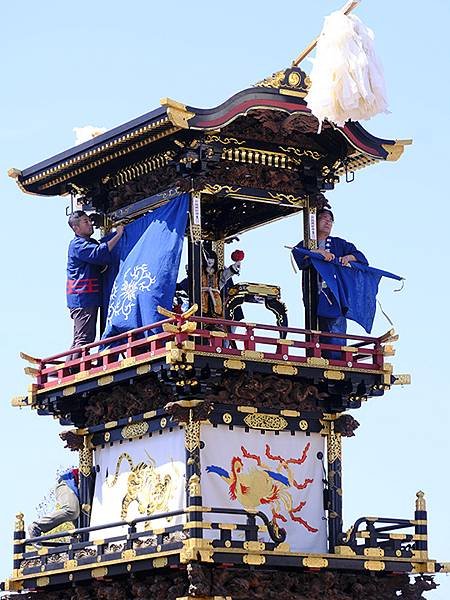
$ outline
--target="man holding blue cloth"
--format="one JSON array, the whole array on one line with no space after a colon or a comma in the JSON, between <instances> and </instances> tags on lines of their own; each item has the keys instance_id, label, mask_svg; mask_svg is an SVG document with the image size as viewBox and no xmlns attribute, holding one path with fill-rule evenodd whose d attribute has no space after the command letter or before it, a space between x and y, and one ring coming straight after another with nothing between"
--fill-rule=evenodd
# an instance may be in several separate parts
<instances>
[{"instance_id":1,"label":"man holding blue cloth","mask_svg":"<svg viewBox=\"0 0 450 600\"><path fill-rule=\"evenodd\" d=\"M96 326L98 310L102 302L101 271L112 261L111 252L121 238L124 230L123 226L118 226L115 233L99 243L91 237L93 233L93 225L90 218L85 212L77 210L70 215L68 223L75 233L75 237L70 242L68 251L67 274L67 303L74 326L72 348L80 347L94 341L96 334ZM71 357L76 358L77 354Z\"/></svg>"},{"instance_id":2,"label":"man holding blue cloth","mask_svg":"<svg viewBox=\"0 0 450 600\"><path fill-rule=\"evenodd\" d=\"M325 262L330 262L337 259L342 266L348 267L353 261L363 265L368 265L368 261L362 252L357 249L355 245L341 238L331 236L331 232L334 222L334 216L331 210L323 209L318 211L317 220L317 249L311 250L312 253L320 254ZM338 312L334 295L330 293L329 287L323 278L317 273L318 283L318 307L324 307L324 310L318 310L318 326L321 331L332 333L346 334L347 329L347 318L341 314L333 314ZM322 342L338 345L345 345L345 341L341 338L324 338ZM297 262L300 268L305 269L311 267L311 260L306 256ZM303 248L303 242L300 242L295 248ZM330 315L325 317L323 313Z\"/></svg>"}]
</instances>

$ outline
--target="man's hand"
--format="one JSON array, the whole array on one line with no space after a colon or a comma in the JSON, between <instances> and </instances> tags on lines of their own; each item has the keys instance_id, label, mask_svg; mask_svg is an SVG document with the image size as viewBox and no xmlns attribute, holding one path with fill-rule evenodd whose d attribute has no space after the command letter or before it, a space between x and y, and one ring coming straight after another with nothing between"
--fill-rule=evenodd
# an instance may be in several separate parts
<instances>
[{"instance_id":1,"label":"man's hand","mask_svg":"<svg viewBox=\"0 0 450 600\"><path fill-rule=\"evenodd\" d=\"M336 256L332 253L326 250L320 249L313 249L315 250L311 250L311 252L317 253L323 256L324 260L328 262L332 261L335 257Z\"/></svg>"},{"instance_id":2,"label":"man's hand","mask_svg":"<svg viewBox=\"0 0 450 600\"><path fill-rule=\"evenodd\" d=\"M354 255L350 254L340 257L339 258L339 262L340 262L342 266L350 266L349 263L352 262L356 261L356 259Z\"/></svg>"},{"instance_id":3,"label":"man's hand","mask_svg":"<svg viewBox=\"0 0 450 600\"><path fill-rule=\"evenodd\" d=\"M108 248L111 253L113 249L117 244L123 235L124 231L124 226L119 224L116 228L115 234L107 243Z\"/></svg>"}]
</instances>

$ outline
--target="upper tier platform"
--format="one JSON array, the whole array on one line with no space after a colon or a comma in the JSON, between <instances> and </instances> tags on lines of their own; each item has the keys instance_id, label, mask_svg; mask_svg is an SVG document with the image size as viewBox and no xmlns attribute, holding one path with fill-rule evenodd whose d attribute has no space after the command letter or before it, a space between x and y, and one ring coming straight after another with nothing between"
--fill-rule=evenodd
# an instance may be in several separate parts
<instances>
[{"instance_id":1,"label":"upper tier platform","mask_svg":"<svg viewBox=\"0 0 450 600\"><path fill-rule=\"evenodd\" d=\"M313 386L323 397L323 410L339 411L360 406L368 397L381 395L395 383L409 383L409 376L393 374L392 365L385 362L385 356L395 354L391 342L398 339L393 330L377 338L364 336L342 335L342 346L327 344L325 338L337 335L301 329L197 317L193 316L186 320L181 314L160 322L82 347L77 352L73 349L41 360L22 353L23 358L34 365L24 370L36 380L30 387L28 396L15 398L12 403L20 406L29 405L42 413L58 416L65 424L72 423L83 426L83 398L90 393L153 373L162 381L172 387L178 397L203 397L213 389L220 377L227 373L272 376L292 379ZM157 328L164 330L160 333L151 333ZM326 358L331 352L338 357ZM73 353L80 354L79 358L72 358ZM285 408L299 408L294 404ZM103 350L105 344L113 347Z\"/></svg>"}]
</instances>

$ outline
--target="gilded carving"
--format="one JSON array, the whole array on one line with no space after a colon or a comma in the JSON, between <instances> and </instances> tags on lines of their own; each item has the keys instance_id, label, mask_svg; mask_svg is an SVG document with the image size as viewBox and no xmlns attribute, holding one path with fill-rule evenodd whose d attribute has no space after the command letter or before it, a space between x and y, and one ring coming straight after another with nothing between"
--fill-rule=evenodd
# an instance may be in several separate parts
<instances>
[{"instance_id":1,"label":"gilded carving","mask_svg":"<svg viewBox=\"0 0 450 600\"><path fill-rule=\"evenodd\" d=\"M90 476L92 472L93 462L93 451L91 441L91 436L84 436L84 443L82 447L79 452L79 469L81 474L86 477Z\"/></svg>"},{"instance_id":2,"label":"gilded carving","mask_svg":"<svg viewBox=\"0 0 450 600\"><path fill-rule=\"evenodd\" d=\"M274 414L258 413L248 414L245 418L244 416L244 421L249 428L255 429L275 431L280 431L284 429L288 426L288 422L282 417Z\"/></svg>"},{"instance_id":3,"label":"gilded carving","mask_svg":"<svg viewBox=\"0 0 450 600\"><path fill-rule=\"evenodd\" d=\"M342 456L341 434L334 432L333 422L330 425L330 433L327 438L328 460L330 464L337 460L337 459L341 460Z\"/></svg>"},{"instance_id":4,"label":"gilded carving","mask_svg":"<svg viewBox=\"0 0 450 600\"><path fill-rule=\"evenodd\" d=\"M294 206L303 207L305 202L304 198L295 196L292 194L277 193L269 192L269 196L279 202L286 202Z\"/></svg>"},{"instance_id":5,"label":"gilded carving","mask_svg":"<svg viewBox=\"0 0 450 600\"><path fill-rule=\"evenodd\" d=\"M276 72L269 77L262 80L256 83L254 87L259 87L276 88L276 89L280 88L285 78L285 70Z\"/></svg>"},{"instance_id":6,"label":"gilded carving","mask_svg":"<svg viewBox=\"0 0 450 600\"><path fill-rule=\"evenodd\" d=\"M142 421L140 422L131 424L124 427L121 432L122 439L132 439L143 436L147 433L149 427L148 422Z\"/></svg>"},{"instance_id":7,"label":"gilded carving","mask_svg":"<svg viewBox=\"0 0 450 600\"><path fill-rule=\"evenodd\" d=\"M186 426L185 433L185 446L188 451L192 452L198 448L200 444L200 421L194 421L190 420Z\"/></svg>"}]
</instances>

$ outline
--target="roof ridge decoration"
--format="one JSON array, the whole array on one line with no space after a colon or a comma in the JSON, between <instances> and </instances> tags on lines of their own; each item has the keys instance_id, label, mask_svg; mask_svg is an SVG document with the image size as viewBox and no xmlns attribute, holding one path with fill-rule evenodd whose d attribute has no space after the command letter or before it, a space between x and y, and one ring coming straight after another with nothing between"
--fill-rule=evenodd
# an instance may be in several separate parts
<instances>
[{"instance_id":1,"label":"roof ridge decoration","mask_svg":"<svg viewBox=\"0 0 450 600\"><path fill-rule=\"evenodd\" d=\"M253 87L273 88L278 90L282 93L289 95L294 95L303 98L305 97L310 86L310 78L304 71L297 67L292 67L275 72L270 76L254 84Z\"/></svg>"}]
</instances>

